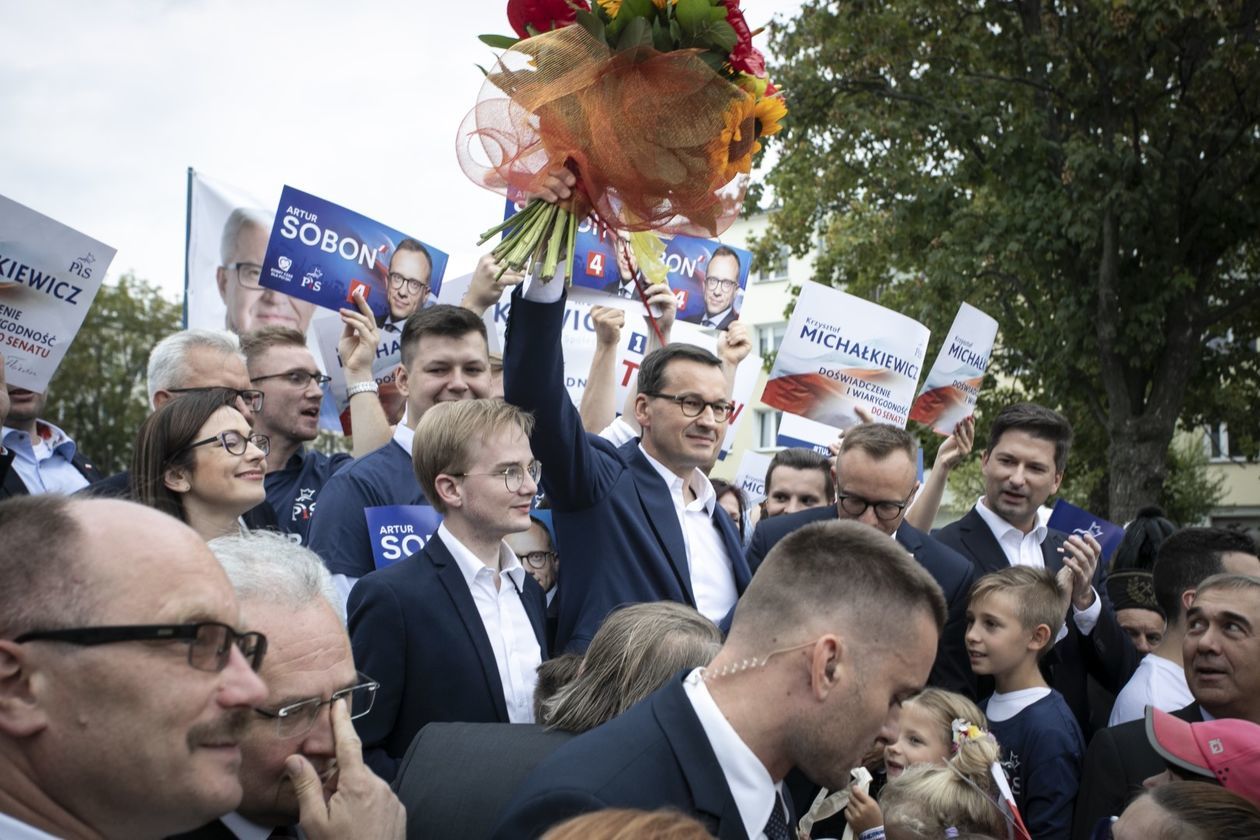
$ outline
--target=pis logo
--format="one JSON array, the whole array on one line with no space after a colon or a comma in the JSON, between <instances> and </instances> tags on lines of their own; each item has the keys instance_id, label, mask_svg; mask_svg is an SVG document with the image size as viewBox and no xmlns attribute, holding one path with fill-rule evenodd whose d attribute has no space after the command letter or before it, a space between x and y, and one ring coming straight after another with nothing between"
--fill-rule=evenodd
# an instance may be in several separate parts
<instances>
[{"instance_id":1,"label":"pis logo","mask_svg":"<svg viewBox=\"0 0 1260 840\"><path fill-rule=\"evenodd\" d=\"M292 266L292 259L286 256L280 256L277 262L279 268L283 271L288 272Z\"/></svg>"},{"instance_id":2,"label":"pis logo","mask_svg":"<svg viewBox=\"0 0 1260 840\"><path fill-rule=\"evenodd\" d=\"M92 266L96 261L93 254L90 252L85 256L72 261L68 269L72 273L83 279L90 279L93 271Z\"/></svg>"}]
</instances>

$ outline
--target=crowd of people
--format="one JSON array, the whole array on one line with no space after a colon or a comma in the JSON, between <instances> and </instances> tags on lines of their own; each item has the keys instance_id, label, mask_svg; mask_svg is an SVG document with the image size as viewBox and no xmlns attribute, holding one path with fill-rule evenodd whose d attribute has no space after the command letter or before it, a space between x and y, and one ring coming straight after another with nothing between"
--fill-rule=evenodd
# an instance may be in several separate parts
<instances>
[{"instance_id":1,"label":"crowd of people","mask_svg":"<svg viewBox=\"0 0 1260 840\"><path fill-rule=\"evenodd\" d=\"M183 329L152 348L147 383L152 413L137 431L130 471L101 477L66 432L44 419L46 395L3 388L0 530L0 838L669 837L768 838L851 835L858 838L1260 838L1260 556L1246 532L1175 525L1153 509L1140 512L1111 559L1093 535L1049 529L1046 507L1069 469L1072 425L1050 407L1012 403L989 420L980 459L985 491L959 520L933 531L948 472L972 452L974 419L960 424L920 487L914 436L896 427L865 422L845 432L829 458L807 450L781 450L769 465L763 504L709 477L731 416L733 372L752 346L738 320L719 333L718 353L670 340L674 298L665 286L648 288L660 329L620 412L614 403L618 309L594 311L599 346L580 407L566 395L561 347L566 291L562 282L528 284L483 257L463 305L429 304L401 320L403 421L390 428L370 370L381 329L362 300L344 311L341 345L355 434L350 452L329 456L313 449L325 381L301 331L273 323L242 334ZM365 509L427 505L441 522L397 563L379 565ZM492 363L482 312L510 287L513 301L501 366ZM558 175L551 189L563 199L574 183Z\"/></svg>"}]
</instances>

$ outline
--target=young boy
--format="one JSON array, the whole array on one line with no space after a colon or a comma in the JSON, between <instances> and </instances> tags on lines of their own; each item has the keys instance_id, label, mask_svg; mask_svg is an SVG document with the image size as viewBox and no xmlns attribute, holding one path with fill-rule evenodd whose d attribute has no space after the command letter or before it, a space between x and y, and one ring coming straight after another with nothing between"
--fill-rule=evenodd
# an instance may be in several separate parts
<instances>
[{"instance_id":1,"label":"young boy","mask_svg":"<svg viewBox=\"0 0 1260 840\"><path fill-rule=\"evenodd\" d=\"M1070 837L1073 802L1077 794L1085 745L1081 731L1062 695L1048 687L1037 662L1053 646L1066 614L1066 602L1051 572L1026 566L1013 566L981 577L974 585L966 615L966 644L973 673L993 676L997 689L984 706L992 733L1002 747L1003 763L1027 828L1036 840L1056 840Z\"/></svg>"}]
</instances>

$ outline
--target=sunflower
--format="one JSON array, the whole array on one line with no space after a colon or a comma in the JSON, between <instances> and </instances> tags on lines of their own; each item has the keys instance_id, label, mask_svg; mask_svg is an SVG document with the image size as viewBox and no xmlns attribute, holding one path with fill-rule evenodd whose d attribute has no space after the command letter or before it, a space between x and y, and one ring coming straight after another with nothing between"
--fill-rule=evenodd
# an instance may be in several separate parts
<instances>
[{"instance_id":1,"label":"sunflower","mask_svg":"<svg viewBox=\"0 0 1260 840\"><path fill-rule=\"evenodd\" d=\"M601 9L605 12L610 19L614 19L617 15L624 0L596 0Z\"/></svg>"},{"instance_id":2,"label":"sunflower","mask_svg":"<svg viewBox=\"0 0 1260 840\"><path fill-rule=\"evenodd\" d=\"M757 138L768 136L778 133L782 128L781 121L787 114L787 109L782 96L762 97L756 101L754 112Z\"/></svg>"},{"instance_id":3,"label":"sunflower","mask_svg":"<svg viewBox=\"0 0 1260 840\"><path fill-rule=\"evenodd\" d=\"M679 0L652 0L653 5L658 9L663 10L668 5L676 5ZM620 0L618 0L619 4Z\"/></svg>"},{"instance_id":4,"label":"sunflower","mask_svg":"<svg viewBox=\"0 0 1260 840\"><path fill-rule=\"evenodd\" d=\"M709 144L707 151L711 170L722 174L721 184L727 184L738 175L750 172L752 156L760 146L756 143L755 120L755 101L752 95L740 90L739 95L731 101L722 115L723 127L718 137Z\"/></svg>"}]
</instances>

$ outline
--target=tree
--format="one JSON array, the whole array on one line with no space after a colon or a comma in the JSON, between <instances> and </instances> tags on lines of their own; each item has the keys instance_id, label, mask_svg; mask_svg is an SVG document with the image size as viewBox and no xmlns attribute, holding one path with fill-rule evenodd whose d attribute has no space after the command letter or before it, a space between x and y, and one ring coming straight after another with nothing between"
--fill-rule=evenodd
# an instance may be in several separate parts
<instances>
[{"instance_id":1,"label":"tree","mask_svg":"<svg viewBox=\"0 0 1260 840\"><path fill-rule=\"evenodd\" d=\"M1073 420L1083 444L1095 439L1106 455L1081 465L1090 449L1079 446L1072 466L1096 471L1095 489L1106 487L1098 512L1120 522L1159 498L1176 424L1223 420L1242 430L1253 453L1259 441L1253 407L1260 398L1260 365L1252 341L1260 332L1260 127L1260 49L1256 40L1260 3L1219 0L1097 0L958 3L945 0L807 0L798 18L774 28L774 53L790 58L772 72L789 96L791 112L783 132L772 139L781 158L766 180L779 204L760 252L785 242L799 256L821 240L815 280L842 285L929 324L939 344L960 301L966 299L999 319L1001 331L991 370L1014 380L1028 397L1059 408Z\"/></svg>"},{"instance_id":2,"label":"tree","mask_svg":"<svg viewBox=\"0 0 1260 840\"><path fill-rule=\"evenodd\" d=\"M145 385L149 351L160 339L181 328L181 306L165 299L157 288L131 274L123 274L115 284L102 284L79 332L50 384L48 413L56 424L66 429L80 448L106 476L129 467L136 431L150 411Z\"/></svg>"}]
</instances>

